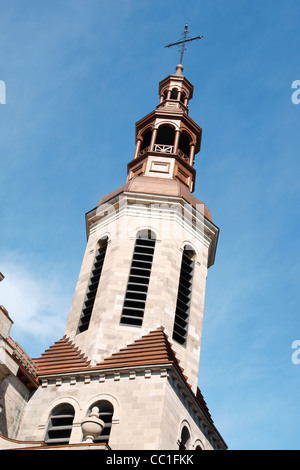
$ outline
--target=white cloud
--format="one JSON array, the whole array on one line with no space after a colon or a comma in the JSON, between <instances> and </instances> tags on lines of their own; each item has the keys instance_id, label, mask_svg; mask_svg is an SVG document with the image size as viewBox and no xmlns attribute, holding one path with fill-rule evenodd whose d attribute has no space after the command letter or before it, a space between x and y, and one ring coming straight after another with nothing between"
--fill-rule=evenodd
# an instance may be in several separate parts
<instances>
[{"instance_id":1,"label":"white cloud","mask_svg":"<svg viewBox=\"0 0 300 470\"><path fill-rule=\"evenodd\" d=\"M11 337L20 344L30 356L38 356L49 346L63 336L67 317L71 303L71 292L65 292L64 283L50 272L46 277L41 275L30 267L16 262L15 257L13 261L1 262L1 272L5 275L5 279L1 282L0 289L0 304L4 306L8 311L14 323L11 332Z\"/></svg>"}]
</instances>

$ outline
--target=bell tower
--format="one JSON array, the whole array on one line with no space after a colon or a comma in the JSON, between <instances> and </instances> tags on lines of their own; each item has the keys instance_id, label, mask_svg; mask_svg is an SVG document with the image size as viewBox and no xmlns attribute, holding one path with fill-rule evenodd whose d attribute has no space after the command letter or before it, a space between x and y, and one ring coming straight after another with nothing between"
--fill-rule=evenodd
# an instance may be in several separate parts
<instances>
[{"instance_id":1,"label":"bell tower","mask_svg":"<svg viewBox=\"0 0 300 470\"><path fill-rule=\"evenodd\" d=\"M188 116L188 106L193 94L193 85L182 74L183 68L180 63L176 68L176 74L170 75L159 83L159 93L160 101L155 110L136 123L136 146L133 160L128 165L128 181L138 174L156 178L176 179L192 193L194 189L196 172L193 167L195 155L200 149L202 129Z\"/></svg>"},{"instance_id":2,"label":"bell tower","mask_svg":"<svg viewBox=\"0 0 300 470\"><path fill-rule=\"evenodd\" d=\"M135 124L135 147L127 167L127 178L123 185L102 197L94 208L86 214L87 244L64 334L38 358L33 359L36 370L35 390L25 407L17 434L12 437L25 442L39 441L41 447L78 446L117 450L166 450L227 449L226 444L215 426L198 385L198 377L206 280L208 269L214 262L219 231L206 205L193 195L196 175L194 161L200 150L202 130L189 116L189 103L193 96L193 86L183 74L181 62L174 72L159 83L159 101L155 109ZM97 432L90 432L90 423L96 423Z\"/></svg>"},{"instance_id":3,"label":"bell tower","mask_svg":"<svg viewBox=\"0 0 300 470\"><path fill-rule=\"evenodd\" d=\"M88 243L65 332L95 365L131 341L135 340L152 329L162 326L174 342L173 346L194 391L197 387L206 278L208 267L213 264L219 229L214 225L208 208L192 194L195 184L196 172L194 168L194 160L200 149L202 129L189 117L188 107L193 95L193 86L182 73L183 66L178 64L175 74L171 74L159 83L159 102L154 110L136 123L136 144L133 158L127 165L127 180L124 185L103 197L94 209L86 214Z\"/></svg>"}]
</instances>

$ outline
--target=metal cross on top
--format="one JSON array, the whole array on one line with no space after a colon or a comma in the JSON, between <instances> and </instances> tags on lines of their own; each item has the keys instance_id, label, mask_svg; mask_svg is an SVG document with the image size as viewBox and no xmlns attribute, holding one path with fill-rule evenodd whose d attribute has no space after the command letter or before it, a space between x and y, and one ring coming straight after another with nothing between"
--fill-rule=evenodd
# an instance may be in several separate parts
<instances>
[{"instance_id":1,"label":"metal cross on top","mask_svg":"<svg viewBox=\"0 0 300 470\"><path fill-rule=\"evenodd\" d=\"M167 48L177 45L182 45L180 49L180 59L179 63L182 64L183 55L185 50L186 50L186 43L189 42L203 38L203 36L198 36L193 38L189 38L188 25L187 23L186 23L184 31L182 34L182 40L179 41L175 43L171 43L171 44L164 46Z\"/></svg>"}]
</instances>

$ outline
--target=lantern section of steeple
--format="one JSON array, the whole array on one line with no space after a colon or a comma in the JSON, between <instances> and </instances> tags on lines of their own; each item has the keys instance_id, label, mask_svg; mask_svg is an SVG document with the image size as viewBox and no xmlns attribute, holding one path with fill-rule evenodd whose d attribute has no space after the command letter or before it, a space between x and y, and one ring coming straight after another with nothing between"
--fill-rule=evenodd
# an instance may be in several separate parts
<instances>
[{"instance_id":1,"label":"lantern section of steeple","mask_svg":"<svg viewBox=\"0 0 300 470\"><path fill-rule=\"evenodd\" d=\"M193 167L196 154L200 151L202 130L188 115L188 108L189 102L193 95L193 86L182 74L183 66L179 64L176 68L176 74L171 74L159 83L159 91L160 101L154 110L136 123L136 142L134 158L128 165L128 181L136 176L141 175L153 177L179 180L190 192L194 191L196 172Z\"/></svg>"}]
</instances>

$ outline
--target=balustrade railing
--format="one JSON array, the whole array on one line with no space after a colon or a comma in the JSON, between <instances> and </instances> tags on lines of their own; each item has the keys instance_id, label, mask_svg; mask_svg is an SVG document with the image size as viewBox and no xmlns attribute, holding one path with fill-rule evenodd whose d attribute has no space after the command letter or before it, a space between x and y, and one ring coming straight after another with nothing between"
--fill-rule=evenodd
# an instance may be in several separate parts
<instances>
[{"instance_id":1,"label":"balustrade railing","mask_svg":"<svg viewBox=\"0 0 300 470\"><path fill-rule=\"evenodd\" d=\"M164 153L173 153L174 149L174 146L170 145L160 144L155 144L154 147L154 151Z\"/></svg>"},{"instance_id":2,"label":"balustrade railing","mask_svg":"<svg viewBox=\"0 0 300 470\"><path fill-rule=\"evenodd\" d=\"M155 144L152 151L156 152L169 154L173 154L174 152L174 146L170 145L162 144ZM178 148L176 153L177 155L188 163L189 163L189 158L183 151ZM141 156L145 154L150 151L150 146L147 146L139 152L139 156Z\"/></svg>"},{"instance_id":3,"label":"balustrade railing","mask_svg":"<svg viewBox=\"0 0 300 470\"><path fill-rule=\"evenodd\" d=\"M188 163L189 163L189 158L184 152L179 149L177 151L178 156L182 158Z\"/></svg>"}]
</instances>

